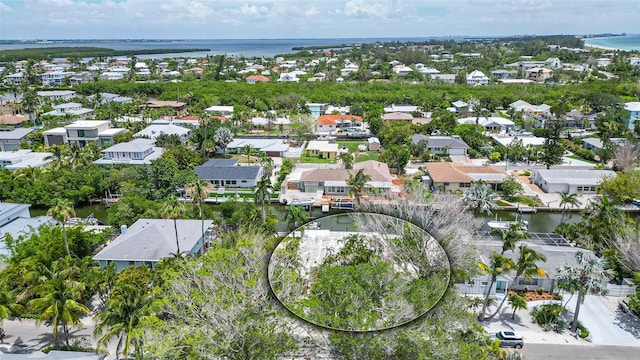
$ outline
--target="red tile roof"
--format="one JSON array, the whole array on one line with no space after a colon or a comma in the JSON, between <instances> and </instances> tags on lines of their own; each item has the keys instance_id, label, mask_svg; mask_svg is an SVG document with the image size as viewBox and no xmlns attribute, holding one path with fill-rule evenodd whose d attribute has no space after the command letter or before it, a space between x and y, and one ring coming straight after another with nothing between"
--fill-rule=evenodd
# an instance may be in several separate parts
<instances>
[{"instance_id":1,"label":"red tile roof","mask_svg":"<svg viewBox=\"0 0 640 360\"><path fill-rule=\"evenodd\" d=\"M0 124L9 125L17 125L29 120L29 116L17 115L4 115L0 116Z\"/></svg>"},{"instance_id":2,"label":"red tile roof","mask_svg":"<svg viewBox=\"0 0 640 360\"><path fill-rule=\"evenodd\" d=\"M252 76L248 76L247 79L252 79L256 81L256 82L260 81L265 82L269 82L270 80L269 78L263 75L250 75Z\"/></svg>"},{"instance_id":3,"label":"red tile roof","mask_svg":"<svg viewBox=\"0 0 640 360\"><path fill-rule=\"evenodd\" d=\"M323 115L318 117L317 122L317 123L321 125L336 126L338 122L338 121L343 120L355 121L360 122L363 120L360 116L352 115L344 115L338 114L340 115Z\"/></svg>"},{"instance_id":4,"label":"red tile roof","mask_svg":"<svg viewBox=\"0 0 640 360\"><path fill-rule=\"evenodd\" d=\"M181 118L181 120L197 120L201 119L197 116L193 115L189 116L186 116Z\"/></svg>"}]
</instances>

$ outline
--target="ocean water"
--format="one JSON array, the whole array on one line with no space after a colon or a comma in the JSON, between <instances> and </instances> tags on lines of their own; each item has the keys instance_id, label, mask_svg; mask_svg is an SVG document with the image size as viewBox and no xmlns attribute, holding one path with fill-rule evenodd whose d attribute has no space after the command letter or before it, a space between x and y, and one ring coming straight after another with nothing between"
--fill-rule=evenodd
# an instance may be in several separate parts
<instances>
[{"instance_id":1,"label":"ocean water","mask_svg":"<svg viewBox=\"0 0 640 360\"><path fill-rule=\"evenodd\" d=\"M603 47L628 51L640 51L640 34L631 34L626 36L605 37L599 38L592 38L584 39L586 45L600 46Z\"/></svg>"},{"instance_id":2,"label":"ocean water","mask_svg":"<svg viewBox=\"0 0 640 360\"><path fill-rule=\"evenodd\" d=\"M193 40L54 40L37 43L32 42L11 44L0 44L0 50L55 47L102 47L117 50L166 49L187 49L191 48L210 49L208 51L185 53L181 56L200 57L223 54L230 56L259 57L271 57L275 55L295 52L292 47L325 46L348 44L400 41L425 41L432 38L327 38L325 39L227 39ZM138 55L137 58L162 58L176 56L174 52L167 54ZM449 37L440 39L458 39Z\"/></svg>"}]
</instances>

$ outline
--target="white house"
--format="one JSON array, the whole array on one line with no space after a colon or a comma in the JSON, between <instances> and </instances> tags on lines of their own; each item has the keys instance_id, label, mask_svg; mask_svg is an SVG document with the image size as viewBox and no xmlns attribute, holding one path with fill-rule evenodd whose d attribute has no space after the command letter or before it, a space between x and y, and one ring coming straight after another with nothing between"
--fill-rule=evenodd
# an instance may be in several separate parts
<instances>
[{"instance_id":1,"label":"white house","mask_svg":"<svg viewBox=\"0 0 640 360\"><path fill-rule=\"evenodd\" d=\"M515 127L515 123L512 121L504 118L498 117L482 117L478 118L474 117L467 117L456 120L460 124L475 124L477 119L479 125L483 126L487 131L495 132L497 131L502 132L506 132L510 131Z\"/></svg>"},{"instance_id":2,"label":"white house","mask_svg":"<svg viewBox=\"0 0 640 360\"><path fill-rule=\"evenodd\" d=\"M147 165L151 164L151 161L160 158L164 150L163 148L154 146L154 140L142 138L138 138L128 142L118 143L101 151L104 155L104 157L93 162L95 165L114 165L118 164L141 165Z\"/></svg>"},{"instance_id":3,"label":"white house","mask_svg":"<svg viewBox=\"0 0 640 360\"><path fill-rule=\"evenodd\" d=\"M65 126L44 131L43 134L46 146L50 146L58 144L71 144L75 143L80 146L84 146L91 142L99 142L101 146L113 144L113 137L118 134L128 131L127 129L115 128L111 128L111 122L106 120L99 121L97 120L79 120Z\"/></svg>"},{"instance_id":4,"label":"white house","mask_svg":"<svg viewBox=\"0 0 640 360\"><path fill-rule=\"evenodd\" d=\"M249 146L255 150L265 152L268 156L275 157L283 157L289 149L289 144L285 143L285 139L275 138L268 139L250 138L234 138L231 143L228 144L226 149L228 153L241 154L244 147Z\"/></svg>"},{"instance_id":5,"label":"white house","mask_svg":"<svg viewBox=\"0 0 640 360\"><path fill-rule=\"evenodd\" d=\"M286 82L298 82L301 80L298 78L294 74L288 73L281 73L279 79L277 79L277 83Z\"/></svg>"},{"instance_id":6,"label":"white house","mask_svg":"<svg viewBox=\"0 0 640 360\"><path fill-rule=\"evenodd\" d=\"M72 77L76 72L62 71L50 71L39 75L41 77L43 86L56 86L63 85L66 79Z\"/></svg>"},{"instance_id":7,"label":"white house","mask_svg":"<svg viewBox=\"0 0 640 360\"><path fill-rule=\"evenodd\" d=\"M10 171L13 171L25 168L41 168L53 160L47 158L52 157L52 153L46 152L33 152L32 150L24 149L14 151L0 151L0 169L4 168Z\"/></svg>"},{"instance_id":8,"label":"white house","mask_svg":"<svg viewBox=\"0 0 640 360\"><path fill-rule=\"evenodd\" d=\"M43 114L49 116L70 116L74 118L85 119L92 117L94 114L94 110L92 109L82 107L82 104L78 103L71 102L62 104L54 105L54 110Z\"/></svg>"},{"instance_id":9,"label":"white house","mask_svg":"<svg viewBox=\"0 0 640 360\"><path fill-rule=\"evenodd\" d=\"M0 254L7 256L11 255L6 246L5 237L8 235L15 239L22 237L29 237L31 234L36 233L40 225L53 222L51 218L47 216L39 216L32 219L29 210L31 204L25 204L0 202Z\"/></svg>"},{"instance_id":10,"label":"white house","mask_svg":"<svg viewBox=\"0 0 640 360\"><path fill-rule=\"evenodd\" d=\"M16 150L20 148L20 143L27 142L29 134L35 130L32 128L23 128L7 129L0 128L0 151L12 151Z\"/></svg>"},{"instance_id":11,"label":"white house","mask_svg":"<svg viewBox=\"0 0 640 360\"><path fill-rule=\"evenodd\" d=\"M489 82L489 78L482 72L478 70L473 71L467 75L466 80L467 84L472 86L476 86L487 85Z\"/></svg>"},{"instance_id":12,"label":"white house","mask_svg":"<svg viewBox=\"0 0 640 360\"><path fill-rule=\"evenodd\" d=\"M40 97L46 100L53 101L68 101L72 99L72 98L76 96L76 92L69 90L52 90L48 91L38 91L36 94Z\"/></svg>"},{"instance_id":13,"label":"white house","mask_svg":"<svg viewBox=\"0 0 640 360\"><path fill-rule=\"evenodd\" d=\"M534 170L532 174L532 181L544 191L548 193L558 193L563 192L572 194L575 193L582 193L595 194L597 186L602 180L616 176L616 172L609 170L569 170L554 169L550 170Z\"/></svg>"},{"instance_id":14,"label":"white house","mask_svg":"<svg viewBox=\"0 0 640 360\"><path fill-rule=\"evenodd\" d=\"M132 136L137 137L145 137L150 139L155 140L162 135L177 135L184 144L187 141L191 135L191 129L170 123L168 124L152 124Z\"/></svg>"},{"instance_id":15,"label":"white house","mask_svg":"<svg viewBox=\"0 0 640 360\"><path fill-rule=\"evenodd\" d=\"M469 146L458 136L431 136L419 134L414 134L412 138L412 144L417 144L421 141L427 142L425 151L429 150L432 154L439 153L443 153L451 155L466 155Z\"/></svg>"}]
</instances>

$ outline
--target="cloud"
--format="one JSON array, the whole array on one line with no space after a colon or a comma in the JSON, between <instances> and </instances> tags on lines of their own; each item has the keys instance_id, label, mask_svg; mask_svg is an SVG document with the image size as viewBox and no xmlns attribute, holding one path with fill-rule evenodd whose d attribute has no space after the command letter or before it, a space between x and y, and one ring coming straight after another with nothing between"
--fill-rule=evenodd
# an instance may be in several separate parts
<instances>
[{"instance_id":1,"label":"cloud","mask_svg":"<svg viewBox=\"0 0 640 360\"><path fill-rule=\"evenodd\" d=\"M315 6L310 7L312 8L307 9L304 13L304 15L312 17L318 15L320 13L316 8Z\"/></svg>"},{"instance_id":2,"label":"cloud","mask_svg":"<svg viewBox=\"0 0 640 360\"><path fill-rule=\"evenodd\" d=\"M389 15L389 8L387 4L378 2L379 3L372 2L365 0L350 0L345 4L344 8L343 13L348 16L363 17L361 16L370 17L377 17L381 18L385 17Z\"/></svg>"}]
</instances>

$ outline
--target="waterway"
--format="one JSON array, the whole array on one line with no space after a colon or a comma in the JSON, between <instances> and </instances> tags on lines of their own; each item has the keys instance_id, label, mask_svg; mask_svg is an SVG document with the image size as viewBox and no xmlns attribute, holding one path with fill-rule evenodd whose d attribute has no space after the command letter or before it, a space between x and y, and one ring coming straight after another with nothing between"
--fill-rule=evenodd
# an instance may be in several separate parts
<instances>
[{"instance_id":1,"label":"waterway","mask_svg":"<svg viewBox=\"0 0 640 360\"><path fill-rule=\"evenodd\" d=\"M514 211L499 211L491 215L484 216L485 225L482 230L491 230L486 226L486 222L497 219L499 220L510 221L521 219L527 221L529 224L528 228L529 232L546 233L554 232L555 227L560 223L561 218L561 214L556 212L538 212L534 214L520 214ZM93 204L76 207L75 210L76 217L84 218L92 214L97 219L104 224L108 224L107 208L103 205L99 204ZM349 226L350 222L346 216L344 217L332 217L319 221L322 229L329 229L340 230L344 227ZM280 232L284 232L288 230L287 224L284 220L285 212L285 206L281 205L272 205L275 214L279 221L276 228ZM307 212L310 220L322 218L331 215L343 213L348 213L344 211L333 210L328 213L322 213L320 208L313 208ZM576 223L582 220L578 212L567 213L565 217L565 223ZM46 209L35 209L31 208L31 216L46 215ZM209 204L215 211L217 205Z\"/></svg>"}]
</instances>

